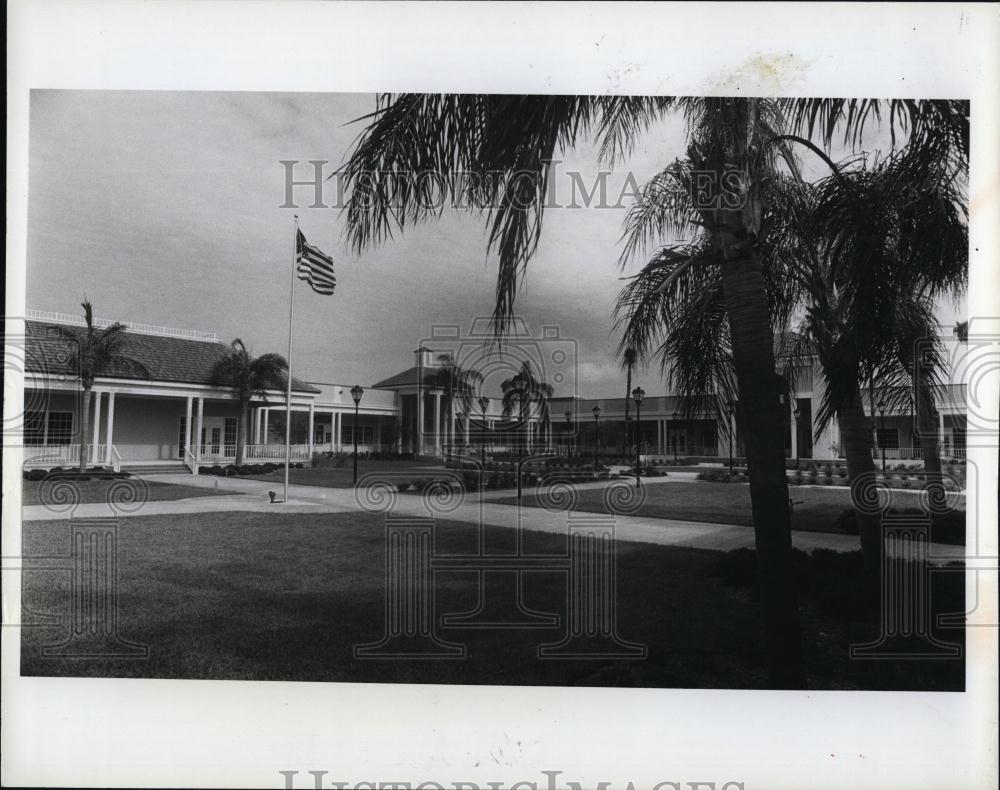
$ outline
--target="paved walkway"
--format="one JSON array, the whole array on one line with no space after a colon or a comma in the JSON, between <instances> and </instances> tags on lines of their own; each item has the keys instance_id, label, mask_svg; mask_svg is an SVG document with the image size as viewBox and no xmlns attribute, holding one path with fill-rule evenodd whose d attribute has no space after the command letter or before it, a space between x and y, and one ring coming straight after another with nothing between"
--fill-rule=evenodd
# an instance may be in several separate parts
<instances>
[{"instance_id":1,"label":"paved walkway","mask_svg":"<svg viewBox=\"0 0 1000 790\"><path fill-rule=\"evenodd\" d=\"M512 496L510 491L487 492L481 502L478 494L447 496L430 505L422 495L386 491L383 499L375 489L360 489L356 498L355 489L289 485L289 503L271 504L268 492L275 491L280 497L282 486L273 482L209 476L169 475L142 475L146 481L226 490L227 494L168 501L151 501L132 511L116 511L107 503L81 504L72 511L75 517L139 516L222 512L341 513L363 510L379 511L390 504L393 512L403 515L434 516L441 520L459 521L561 534L565 534L569 514L565 511L494 503L491 498ZM615 515L617 540L725 551L754 545L754 535L751 527L715 523L665 519L628 515ZM806 551L822 548L843 552L858 550L858 537L816 532L793 531L793 546ZM28 521L67 519L71 514L37 505L23 507L23 520ZM931 559L950 560L965 557L965 547L930 543ZM606 487L606 480L576 486L581 490ZM645 484L657 485L669 483L672 478L650 478Z\"/></svg>"}]
</instances>

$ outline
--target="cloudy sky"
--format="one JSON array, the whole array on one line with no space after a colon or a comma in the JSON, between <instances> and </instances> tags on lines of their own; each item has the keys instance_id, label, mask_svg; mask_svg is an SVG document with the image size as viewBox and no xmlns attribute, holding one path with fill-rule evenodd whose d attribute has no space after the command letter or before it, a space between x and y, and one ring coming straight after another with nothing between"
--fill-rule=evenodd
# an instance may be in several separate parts
<instances>
[{"instance_id":1,"label":"cloudy sky","mask_svg":"<svg viewBox=\"0 0 1000 790\"><path fill-rule=\"evenodd\" d=\"M440 324L467 328L492 310L496 265L486 254L483 220L451 212L359 256L347 249L339 210L310 207L312 187L296 188L297 209L284 208L284 170L280 160L299 160L296 179L311 177L310 159L340 164L362 126L348 122L374 109L374 97L361 95L168 92L36 91L31 94L27 300L30 308L77 313L84 294L94 303L96 316L216 332L224 342L240 336L257 352L286 352L294 213L308 239L334 257L339 285L333 297L319 297L299 281L295 288L294 374L315 381L370 384L413 364L412 350ZM574 343L578 375L564 384L584 396L614 396L623 386L614 358L617 336L612 327L612 307L624 273L615 265L625 208L563 208L546 211L542 239L516 307L533 334L550 325ZM683 152L683 128L678 120L654 128L640 139L632 159L608 177L608 191L613 203L631 171L639 184ZM588 186L602 169L592 146L565 152L561 172L579 171ZM662 392L664 384L649 370L638 381L650 393ZM556 179L559 203L571 202L569 175Z\"/></svg>"}]
</instances>

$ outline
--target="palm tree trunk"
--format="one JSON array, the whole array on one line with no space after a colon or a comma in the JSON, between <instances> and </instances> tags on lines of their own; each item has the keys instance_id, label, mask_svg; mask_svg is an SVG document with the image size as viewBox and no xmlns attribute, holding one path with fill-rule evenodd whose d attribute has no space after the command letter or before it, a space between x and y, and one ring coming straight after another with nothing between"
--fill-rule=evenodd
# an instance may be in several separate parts
<instances>
[{"instance_id":1,"label":"palm tree trunk","mask_svg":"<svg viewBox=\"0 0 1000 790\"><path fill-rule=\"evenodd\" d=\"M86 471L88 448L89 450L88 439L90 427L90 413L92 392L90 387L84 387L80 423L80 443L79 470L81 473Z\"/></svg>"},{"instance_id":2,"label":"palm tree trunk","mask_svg":"<svg viewBox=\"0 0 1000 790\"><path fill-rule=\"evenodd\" d=\"M723 287L728 316L749 476L769 684L773 688L805 688L806 682L795 581L792 570L790 510L782 434L782 409L779 399L780 390L774 356L773 339L761 267L752 254L723 262ZM723 220L738 221L738 216Z\"/></svg>"},{"instance_id":3,"label":"palm tree trunk","mask_svg":"<svg viewBox=\"0 0 1000 790\"><path fill-rule=\"evenodd\" d=\"M245 440L245 429L249 412L248 405L248 401L239 400L239 415L237 420L236 433L235 466L241 466L244 464Z\"/></svg>"},{"instance_id":4,"label":"palm tree trunk","mask_svg":"<svg viewBox=\"0 0 1000 790\"><path fill-rule=\"evenodd\" d=\"M872 453L869 430L862 402L862 394L858 383L849 404L840 410L838 417L841 436L841 442L846 460L849 481L852 489L852 495L865 567L869 578L877 579L881 571L883 544L881 529L880 509L877 502L873 502L872 507L858 506L871 500L873 491L865 492L866 483L875 481L876 470Z\"/></svg>"}]
</instances>

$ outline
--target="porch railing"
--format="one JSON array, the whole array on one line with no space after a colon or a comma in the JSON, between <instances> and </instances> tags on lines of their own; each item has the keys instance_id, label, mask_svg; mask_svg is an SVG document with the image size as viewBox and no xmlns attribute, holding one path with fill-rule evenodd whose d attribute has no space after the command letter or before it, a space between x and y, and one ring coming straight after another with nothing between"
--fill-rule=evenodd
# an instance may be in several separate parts
<instances>
[{"instance_id":1,"label":"porch railing","mask_svg":"<svg viewBox=\"0 0 1000 790\"><path fill-rule=\"evenodd\" d=\"M80 444L67 444L65 445L43 445L25 446L24 451L24 460L23 465L28 468L37 467L41 468L50 467L74 467L79 465L80 455ZM89 445L87 449L88 460L86 466L109 466L107 445ZM121 457L116 448L112 444L110 464L115 471L120 471Z\"/></svg>"},{"instance_id":2,"label":"porch railing","mask_svg":"<svg viewBox=\"0 0 1000 790\"><path fill-rule=\"evenodd\" d=\"M873 448L873 458L877 459L881 458L883 451L887 460L923 460L922 448L883 448Z\"/></svg>"},{"instance_id":3,"label":"porch railing","mask_svg":"<svg viewBox=\"0 0 1000 790\"><path fill-rule=\"evenodd\" d=\"M285 460L285 444L258 444L245 446L245 461L266 461L279 462ZM306 444L293 444L290 448L290 460L295 462L312 461L309 452L310 446ZM231 454L228 458L234 458Z\"/></svg>"},{"instance_id":4,"label":"porch railing","mask_svg":"<svg viewBox=\"0 0 1000 790\"><path fill-rule=\"evenodd\" d=\"M184 448L184 462L193 475L197 475L199 471L199 464L194 455L189 448Z\"/></svg>"}]
</instances>

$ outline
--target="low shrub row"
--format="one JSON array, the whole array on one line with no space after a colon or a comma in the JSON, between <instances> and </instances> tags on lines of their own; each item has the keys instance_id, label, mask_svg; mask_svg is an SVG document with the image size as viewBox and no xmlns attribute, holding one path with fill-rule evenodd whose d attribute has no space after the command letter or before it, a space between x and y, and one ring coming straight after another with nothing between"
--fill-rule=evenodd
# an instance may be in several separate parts
<instances>
[{"instance_id":1,"label":"low shrub row","mask_svg":"<svg viewBox=\"0 0 1000 790\"><path fill-rule=\"evenodd\" d=\"M930 520L931 533L930 540L933 542L954 545L964 545L966 537L966 512L962 510L949 510L939 513L932 513ZM856 513L853 509L844 509L833 522L838 532L854 535L859 534ZM886 514L891 518L883 520L883 528L890 521L892 516L918 516L922 518L927 516L926 512L917 508L890 508ZM920 520L908 523L919 525Z\"/></svg>"},{"instance_id":2,"label":"low shrub row","mask_svg":"<svg viewBox=\"0 0 1000 790\"><path fill-rule=\"evenodd\" d=\"M117 479L131 477L127 471L116 472L109 467L96 466L87 468L85 472L81 472L77 469L58 467L47 469L34 468L23 471L23 480L37 482L49 479L80 481L86 481L94 479Z\"/></svg>"},{"instance_id":3,"label":"low shrub row","mask_svg":"<svg viewBox=\"0 0 1000 790\"><path fill-rule=\"evenodd\" d=\"M247 476L264 474L268 474L283 468L283 464L265 463L264 464L242 465L238 466L233 464L222 466L218 465L208 466L203 466L199 468L199 474L221 476ZM290 467L298 469L304 468L304 464L300 462L290 464Z\"/></svg>"},{"instance_id":4,"label":"low shrub row","mask_svg":"<svg viewBox=\"0 0 1000 790\"><path fill-rule=\"evenodd\" d=\"M727 468L721 469L709 469L699 472L697 476L698 480L710 482L728 483L733 482L748 482L747 470L736 468L731 475Z\"/></svg>"}]
</instances>

